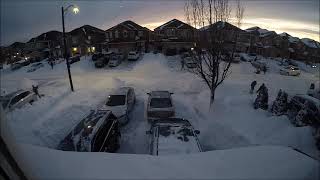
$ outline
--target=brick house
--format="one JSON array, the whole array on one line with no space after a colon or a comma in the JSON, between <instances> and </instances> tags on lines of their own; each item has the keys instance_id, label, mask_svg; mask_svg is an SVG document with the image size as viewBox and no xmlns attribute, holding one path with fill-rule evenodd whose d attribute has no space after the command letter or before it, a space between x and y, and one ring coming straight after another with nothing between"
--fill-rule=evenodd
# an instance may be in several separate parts
<instances>
[{"instance_id":1,"label":"brick house","mask_svg":"<svg viewBox=\"0 0 320 180\"><path fill-rule=\"evenodd\" d=\"M105 49L106 49L117 52L121 52L125 54L125 55L130 51L136 50L141 51L149 51L150 42L153 40L153 35L152 31L145 27L143 27L139 25L132 21L128 20L114 26L110 28L105 31Z\"/></svg>"},{"instance_id":2,"label":"brick house","mask_svg":"<svg viewBox=\"0 0 320 180\"><path fill-rule=\"evenodd\" d=\"M156 37L154 48L160 50L166 54L167 50L171 50L176 51L173 53L177 53L180 51L189 49L195 47L195 38L198 37L198 30L195 28L179 20L175 19L174 19L170 21L169 21L162 25L154 29L154 30Z\"/></svg>"},{"instance_id":3,"label":"brick house","mask_svg":"<svg viewBox=\"0 0 320 180\"><path fill-rule=\"evenodd\" d=\"M101 51L102 45L100 45L104 42L105 38L105 32L102 30L92 26L88 25L84 25L71 31L67 33L67 44L69 52L67 53L71 53L72 56L76 54L85 55L92 53L96 51Z\"/></svg>"}]
</instances>

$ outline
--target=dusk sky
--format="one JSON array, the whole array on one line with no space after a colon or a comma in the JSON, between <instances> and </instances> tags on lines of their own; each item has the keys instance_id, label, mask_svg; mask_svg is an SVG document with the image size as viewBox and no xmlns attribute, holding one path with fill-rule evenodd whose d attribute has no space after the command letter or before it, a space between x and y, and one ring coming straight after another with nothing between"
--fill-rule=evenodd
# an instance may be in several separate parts
<instances>
[{"instance_id":1,"label":"dusk sky","mask_svg":"<svg viewBox=\"0 0 320 180\"><path fill-rule=\"evenodd\" d=\"M123 0L113 1L102 0L88 1L45 1L35 0L31 1L15 0L11 1L7 0L1 0L1 45L9 45L16 41L25 42L34 37L48 31L55 30L62 31L61 18L61 6L67 6L71 4L79 5L80 13L76 15L70 13L66 15L66 30L68 31L86 24L94 26L105 30L125 20L132 20L153 30L156 27L174 18L184 21L185 19L183 10L185 1L181 0L131 0L127 1ZM246 8L245 13L244 22L241 28L245 29L249 27L256 26L276 31L277 33L286 32L294 36L301 38L310 38L319 41L319 0L284 0L278 1L274 0L256 1L243 1ZM230 3L234 4L235 0Z\"/></svg>"}]
</instances>

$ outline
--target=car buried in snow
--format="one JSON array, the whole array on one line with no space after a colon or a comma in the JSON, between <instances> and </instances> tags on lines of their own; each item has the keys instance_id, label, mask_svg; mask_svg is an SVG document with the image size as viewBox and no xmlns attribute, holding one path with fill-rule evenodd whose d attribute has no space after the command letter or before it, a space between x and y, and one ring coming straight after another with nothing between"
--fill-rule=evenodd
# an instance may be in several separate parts
<instances>
[{"instance_id":1,"label":"car buried in snow","mask_svg":"<svg viewBox=\"0 0 320 180\"><path fill-rule=\"evenodd\" d=\"M60 143L57 148L57 149L65 151L91 152L107 152L114 153L119 149L120 145L120 138L121 136L119 128L119 123L116 116L112 114L112 112L108 110L92 110L89 115L80 121L71 131Z\"/></svg>"},{"instance_id":2,"label":"car buried in snow","mask_svg":"<svg viewBox=\"0 0 320 180\"><path fill-rule=\"evenodd\" d=\"M173 104L171 95L174 94L167 91L153 91L149 93L146 93L149 95L147 103L146 113L146 117L149 122L151 122L156 119L163 118L173 117L175 114L175 108Z\"/></svg>"},{"instance_id":3,"label":"car buried in snow","mask_svg":"<svg viewBox=\"0 0 320 180\"><path fill-rule=\"evenodd\" d=\"M195 130L188 120L183 119L179 118L163 118L165 119L160 119L153 121L150 130L145 133L149 136L150 143L149 150L149 154L157 156L165 155L188 154L193 153L202 152L201 146L197 136L200 132L199 130Z\"/></svg>"},{"instance_id":4,"label":"car buried in snow","mask_svg":"<svg viewBox=\"0 0 320 180\"><path fill-rule=\"evenodd\" d=\"M32 64L30 68L30 69L27 70L27 72L33 72L42 67L43 67L45 66L41 63L34 63L36 64Z\"/></svg>"},{"instance_id":5,"label":"car buried in snow","mask_svg":"<svg viewBox=\"0 0 320 180\"><path fill-rule=\"evenodd\" d=\"M28 103L32 104L33 102L37 100L37 96L32 91L26 90L20 90L13 92L4 96L0 96L0 101L5 112L8 112L13 110L16 108L20 108L26 104Z\"/></svg>"},{"instance_id":6,"label":"car buried in snow","mask_svg":"<svg viewBox=\"0 0 320 180\"><path fill-rule=\"evenodd\" d=\"M292 66L288 66L280 69L280 73L281 75L294 76L299 76L301 73L300 69L298 67Z\"/></svg>"},{"instance_id":7,"label":"car buried in snow","mask_svg":"<svg viewBox=\"0 0 320 180\"><path fill-rule=\"evenodd\" d=\"M120 124L123 125L127 124L129 120L129 113L131 113L134 107L136 100L134 89L131 87L122 87L115 90L108 96L106 101L104 105L99 108L100 109L107 110L111 110L113 114L117 117Z\"/></svg>"},{"instance_id":8,"label":"car buried in snow","mask_svg":"<svg viewBox=\"0 0 320 180\"><path fill-rule=\"evenodd\" d=\"M137 51L130 51L128 54L128 60L132 60L135 61L139 59L140 55L141 54Z\"/></svg>"},{"instance_id":9,"label":"car buried in snow","mask_svg":"<svg viewBox=\"0 0 320 180\"><path fill-rule=\"evenodd\" d=\"M115 67L121 64L122 60L120 56L116 55L112 55L108 63L108 66L111 67Z\"/></svg>"}]
</instances>

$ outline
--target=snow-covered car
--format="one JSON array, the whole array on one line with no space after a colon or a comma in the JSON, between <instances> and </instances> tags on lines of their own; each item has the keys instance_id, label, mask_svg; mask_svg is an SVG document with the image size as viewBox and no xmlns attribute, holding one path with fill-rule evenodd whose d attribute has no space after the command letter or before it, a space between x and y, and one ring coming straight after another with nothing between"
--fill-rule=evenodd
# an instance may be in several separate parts
<instances>
[{"instance_id":1,"label":"snow-covered car","mask_svg":"<svg viewBox=\"0 0 320 180\"><path fill-rule=\"evenodd\" d=\"M302 119L304 125L315 125L320 123L320 100L315 98L308 95L302 94L298 94L291 98L288 109L289 118L293 121L293 124L297 125L300 123L296 122L296 121L295 117L304 106L306 106L306 115L305 119Z\"/></svg>"},{"instance_id":2,"label":"snow-covered car","mask_svg":"<svg viewBox=\"0 0 320 180\"><path fill-rule=\"evenodd\" d=\"M234 53L232 62L235 63L239 63L240 61L240 54L236 53Z\"/></svg>"},{"instance_id":3,"label":"snow-covered car","mask_svg":"<svg viewBox=\"0 0 320 180\"><path fill-rule=\"evenodd\" d=\"M72 64L76 62L80 61L80 55L77 55L69 58L69 63Z\"/></svg>"},{"instance_id":4,"label":"snow-covered car","mask_svg":"<svg viewBox=\"0 0 320 180\"><path fill-rule=\"evenodd\" d=\"M153 91L149 93L146 93L149 95L147 103L146 113L146 117L149 122L151 122L156 119L163 118L173 117L175 114L175 108L173 104L171 94L174 94L167 91Z\"/></svg>"},{"instance_id":5,"label":"snow-covered car","mask_svg":"<svg viewBox=\"0 0 320 180\"><path fill-rule=\"evenodd\" d=\"M122 87L115 90L108 96L106 101L103 106L98 109L111 110L113 114L117 117L119 122L121 125L125 125L129 120L129 113L133 110L135 103L136 99L134 89L131 87Z\"/></svg>"},{"instance_id":6,"label":"snow-covered car","mask_svg":"<svg viewBox=\"0 0 320 180\"><path fill-rule=\"evenodd\" d=\"M78 123L58 145L57 149L65 151L95 152L111 152L111 153L115 152L119 149L120 145L120 138L121 136L119 127L119 123L115 115L113 115L111 111L105 110L92 110L88 116L87 116Z\"/></svg>"},{"instance_id":7,"label":"snow-covered car","mask_svg":"<svg viewBox=\"0 0 320 180\"><path fill-rule=\"evenodd\" d=\"M196 68L197 67L197 63L190 57L186 57L185 59L184 57L185 65L189 68Z\"/></svg>"},{"instance_id":8,"label":"snow-covered car","mask_svg":"<svg viewBox=\"0 0 320 180\"><path fill-rule=\"evenodd\" d=\"M102 68L107 64L109 63L109 56L103 56L97 59L99 60L96 60L95 65L96 68Z\"/></svg>"},{"instance_id":9,"label":"snow-covered car","mask_svg":"<svg viewBox=\"0 0 320 180\"><path fill-rule=\"evenodd\" d=\"M150 143L149 150L150 154L156 156L167 155L186 154L202 152L202 149L198 139L197 134L201 134L199 130L194 130L194 129L188 120L177 118L166 118L162 119L156 120L152 123L150 130L145 133L149 136Z\"/></svg>"},{"instance_id":10,"label":"snow-covered car","mask_svg":"<svg viewBox=\"0 0 320 180\"><path fill-rule=\"evenodd\" d=\"M317 84L312 83L308 91L307 92L308 95L318 99L320 100L320 82L315 83Z\"/></svg>"},{"instance_id":11,"label":"snow-covered car","mask_svg":"<svg viewBox=\"0 0 320 180\"><path fill-rule=\"evenodd\" d=\"M104 56L103 55L102 53L95 53L93 54L91 59L93 60L91 61L95 61Z\"/></svg>"},{"instance_id":12,"label":"snow-covered car","mask_svg":"<svg viewBox=\"0 0 320 180\"><path fill-rule=\"evenodd\" d=\"M300 75L301 72L299 68L294 66L288 66L280 69L280 74L283 75L292 76L296 76Z\"/></svg>"},{"instance_id":13,"label":"snow-covered car","mask_svg":"<svg viewBox=\"0 0 320 180\"><path fill-rule=\"evenodd\" d=\"M140 55L138 51L130 51L128 54L128 60L138 60Z\"/></svg>"},{"instance_id":14,"label":"snow-covered car","mask_svg":"<svg viewBox=\"0 0 320 180\"><path fill-rule=\"evenodd\" d=\"M111 57L108 63L109 68L110 67L115 67L119 65L119 63L120 65L122 60L118 57L119 56L114 55L112 56Z\"/></svg>"},{"instance_id":15,"label":"snow-covered car","mask_svg":"<svg viewBox=\"0 0 320 180\"><path fill-rule=\"evenodd\" d=\"M11 70L13 71L21 68L22 67L24 66L20 63L13 63L15 64L11 64Z\"/></svg>"},{"instance_id":16,"label":"snow-covered car","mask_svg":"<svg viewBox=\"0 0 320 180\"><path fill-rule=\"evenodd\" d=\"M24 90L20 90L13 92L4 96L2 96L0 97L0 101L5 112L11 111L16 108L20 108L26 104L28 103L32 104L33 102L37 100L37 96L32 91Z\"/></svg>"},{"instance_id":17,"label":"snow-covered car","mask_svg":"<svg viewBox=\"0 0 320 180\"><path fill-rule=\"evenodd\" d=\"M34 63L36 64L32 64L31 67L26 71L29 72L33 72L42 67L43 67L45 66L41 63Z\"/></svg>"}]
</instances>

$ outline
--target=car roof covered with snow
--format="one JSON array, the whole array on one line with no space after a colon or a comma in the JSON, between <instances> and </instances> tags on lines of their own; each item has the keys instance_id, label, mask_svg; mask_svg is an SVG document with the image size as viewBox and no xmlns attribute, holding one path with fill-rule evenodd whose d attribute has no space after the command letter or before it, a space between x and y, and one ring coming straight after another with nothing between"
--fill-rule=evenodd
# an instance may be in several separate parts
<instances>
[{"instance_id":1,"label":"car roof covered with snow","mask_svg":"<svg viewBox=\"0 0 320 180\"><path fill-rule=\"evenodd\" d=\"M152 91L149 93L152 98L170 98L171 95L169 91Z\"/></svg>"},{"instance_id":2,"label":"car roof covered with snow","mask_svg":"<svg viewBox=\"0 0 320 180\"><path fill-rule=\"evenodd\" d=\"M21 89L10 93L3 96L0 96L0 100L3 99L10 99L14 96L21 94L23 92L24 92L26 91Z\"/></svg>"},{"instance_id":3,"label":"car roof covered with snow","mask_svg":"<svg viewBox=\"0 0 320 180\"><path fill-rule=\"evenodd\" d=\"M121 87L116 89L115 89L109 94L112 95L127 95L127 93L130 89L134 89L131 87Z\"/></svg>"},{"instance_id":4,"label":"car roof covered with snow","mask_svg":"<svg viewBox=\"0 0 320 180\"><path fill-rule=\"evenodd\" d=\"M152 145L153 146L151 154L155 155L168 155L183 154L187 154L201 152L201 147L197 137L192 126L188 120L177 118L169 118L163 119L155 120L152 125L155 138Z\"/></svg>"},{"instance_id":5,"label":"car roof covered with snow","mask_svg":"<svg viewBox=\"0 0 320 180\"><path fill-rule=\"evenodd\" d=\"M305 99L307 99L307 100L312 102L315 103L316 107L317 105L319 109L320 107L320 100L311 96L310 96L306 94L296 94L298 95L294 95Z\"/></svg>"},{"instance_id":6,"label":"car roof covered with snow","mask_svg":"<svg viewBox=\"0 0 320 180\"><path fill-rule=\"evenodd\" d=\"M76 148L79 141L84 137L86 137L86 139L92 140L94 136L99 129L104 123L107 117L111 116L111 119L116 119L116 118L112 113L110 110L91 110L89 114L80 121L71 131L66 137L65 139L61 141L58 147L58 149L71 151L75 150L78 151Z\"/></svg>"}]
</instances>

